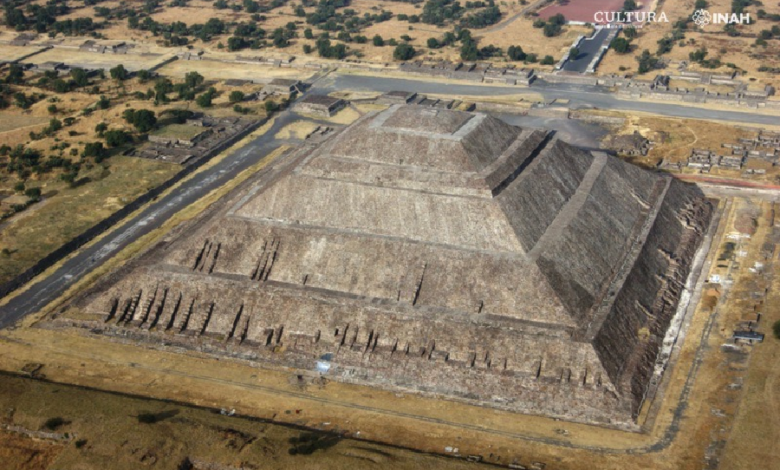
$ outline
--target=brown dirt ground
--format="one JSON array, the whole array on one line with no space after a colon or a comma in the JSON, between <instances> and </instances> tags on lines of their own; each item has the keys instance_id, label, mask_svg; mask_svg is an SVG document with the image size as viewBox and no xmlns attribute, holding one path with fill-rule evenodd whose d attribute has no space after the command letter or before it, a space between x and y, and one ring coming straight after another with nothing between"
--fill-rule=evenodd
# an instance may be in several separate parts
<instances>
[{"instance_id":1,"label":"brown dirt ground","mask_svg":"<svg viewBox=\"0 0 780 470\"><path fill-rule=\"evenodd\" d=\"M0 431L0 461L2 461L5 468L15 470L48 470L62 450L62 445L54 443L35 440L21 435L3 431ZM14 379L3 378L2 384L7 385ZM1 395L7 391L0 391Z\"/></svg>"},{"instance_id":2,"label":"brown dirt ground","mask_svg":"<svg viewBox=\"0 0 780 470\"><path fill-rule=\"evenodd\" d=\"M87 470L135 470L143 467L174 469L187 457L229 466L260 469L361 469L370 466L390 467L400 469L480 469L481 465L439 456L422 454L342 437L234 417L228 417L206 410L106 393L6 375L0 381L0 407L13 410L12 424L37 431L48 418L61 417L68 422L56 431L67 432L72 438L62 444L36 440L20 435L0 433L0 457L9 470L43 470L63 468ZM157 415L161 418L154 424L140 424L136 416L144 413ZM301 438L308 439L311 446L297 444ZM80 440L86 441L79 449L74 443Z\"/></svg>"},{"instance_id":3,"label":"brown dirt ground","mask_svg":"<svg viewBox=\"0 0 780 470\"><path fill-rule=\"evenodd\" d=\"M685 34L685 46L675 44L672 51L662 56L674 64L682 60L689 61L689 53L704 46L709 50L708 58L719 58L724 65L717 70L704 69L696 64L689 64L689 71L722 72L729 70L724 64L730 63L747 72L746 78L762 84L772 84L776 87L780 82L777 75L773 75L766 72L757 72L761 65L776 67L780 66L780 40L770 40L766 48L754 46L755 38L746 36L756 34L764 29L770 29L774 23L768 20L757 19L756 10L763 9L770 13L780 13L780 5L776 2L765 2L760 6L751 6L746 9L755 21L753 25L739 25L737 29L744 34L740 37L730 37L722 33L723 25L709 25L701 29L690 29ZM671 22L646 24L639 31L639 36L633 41L634 49L631 53L622 55L609 50L598 69L599 74L637 72L637 63L635 58L645 49L655 54L658 40L671 33L673 23L678 19L688 16L693 12L694 0L666 0L655 10L659 13L664 11ZM723 13L731 11L731 0L708 0L708 11ZM652 78L655 72L649 72L645 78ZM667 72L673 72L677 67L671 67ZM622 66L626 68L626 72L618 70Z\"/></svg>"}]
</instances>

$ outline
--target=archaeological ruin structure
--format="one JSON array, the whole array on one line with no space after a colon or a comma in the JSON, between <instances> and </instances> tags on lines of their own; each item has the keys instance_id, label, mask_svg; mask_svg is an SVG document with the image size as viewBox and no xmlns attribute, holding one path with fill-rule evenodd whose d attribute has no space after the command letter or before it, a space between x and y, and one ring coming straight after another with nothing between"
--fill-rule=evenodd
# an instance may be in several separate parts
<instances>
[{"instance_id":1,"label":"archaeological ruin structure","mask_svg":"<svg viewBox=\"0 0 780 470\"><path fill-rule=\"evenodd\" d=\"M632 426L642 405L667 328L676 311L697 250L709 225L713 205L695 188L661 174L649 172L602 153L589 153L567 144L546 130L514 127L490 115L397 104L383 111L368 113L319 144L296 149L292 166L271 180L238 187L215 209L182 227L81 294L50 323L155 348L176 347L308 374L324 374L330 379L509 410L614 426Z\"/></svg>"}]
</instances>

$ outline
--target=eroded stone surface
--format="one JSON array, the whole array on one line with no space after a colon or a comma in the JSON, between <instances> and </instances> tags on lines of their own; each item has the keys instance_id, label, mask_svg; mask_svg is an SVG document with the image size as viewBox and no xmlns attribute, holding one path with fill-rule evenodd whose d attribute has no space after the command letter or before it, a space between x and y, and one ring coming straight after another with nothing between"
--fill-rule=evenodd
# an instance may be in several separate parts
<instances>
[{"instance_id":1,"label":"eroded stone surface","mask_svg":"<svg viewBox=\"0 0 780 470\"><path fill-rule=\"evenodd\" d=\"M592 155L561 142L545 131L515 128L488 115L400 106L369 114L311 151L295 169L266 187L253 187L220 213L198 223L103 279L75 302L90 314L87 320L57 319L109 335L119 335L152 345L168 344L310 371L324 354L332 363L328 375L336 379L392 389L414 390L484 405L589 422L630 425L640 406L663 338L713 208L696 189L602 154Z\"/></svg>"}]
</instances>

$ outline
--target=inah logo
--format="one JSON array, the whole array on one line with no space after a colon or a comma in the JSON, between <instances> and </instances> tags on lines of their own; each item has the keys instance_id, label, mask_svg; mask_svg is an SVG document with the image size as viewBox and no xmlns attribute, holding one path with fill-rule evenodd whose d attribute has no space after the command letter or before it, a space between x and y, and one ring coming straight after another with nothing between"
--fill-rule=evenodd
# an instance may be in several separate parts
<instances>
[{"instance_id":1,"label":"inah logo","mask_svg":"<svg viewBox=\"0 0 780 470\"><path fill-rule=\"evenodd\" d=\"M703 9L698 9L693 13L692 18L693 22L697 25L701 27L705 26L711 23L711 15L707 10Z\"/></svg>"},{"instance_id":2,"label":"inah logo","mask_svg":"<svg viewBox=\"0 0 780 470\"><path fill-rule=\"evenodd\" d=\"M739 14L733 13L717 13L711 14L707 9L698 9L692 14L691 19L697 26L702 27L711 24L748 24L751 22L749 13L743 13Z\"/></svg>"}]
</instances>

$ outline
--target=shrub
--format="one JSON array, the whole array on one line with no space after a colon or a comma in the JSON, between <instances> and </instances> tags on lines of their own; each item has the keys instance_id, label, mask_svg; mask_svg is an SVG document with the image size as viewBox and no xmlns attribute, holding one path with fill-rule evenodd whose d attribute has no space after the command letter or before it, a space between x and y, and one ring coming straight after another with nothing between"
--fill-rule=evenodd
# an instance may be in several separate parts
<instances>
[{"instance_id":1,"label":"shrub","mask_svg":"<svg viewBox=\"0 0 780 470\"><path fill-rule=\"evenodd\" d=\"M775 322L774 321L773 327L772 327L775 338L780 339L780 320L779 320Z\"/></svg>"},{"instance_id":2,"label":"shrub","mask_svg":"<svg viewBox=\"0 0 780 470\"><path fill-rule=\"evenodd\" d=\"M407 44L399 44L394 51L394 59L404 61L409 60L414 57L416 51L411 45Z\"/></svg>"},{"instance_id":3,"label":"shrub","mask_svg":"<svg viewBox=\"0 0 780 470\"><path fill-rule=\"evenodd\" d=\"M59 417L55 417L47 420L44 424L45 428L53 431L54 430L65 424L65 420L63 418Z\"/></svg>"},{"instance_id":4,"label":"shrub","mask_svg":"<svg viewBox=\"0 0 780 470\"><path fill-rule=\"evenodd\" d=\"M153 424L157 422L158 418L156 414L152 413L142 413L138 415L137 414L137 418L139 423L148 424Z\"/></svg>"}]
</instances>

